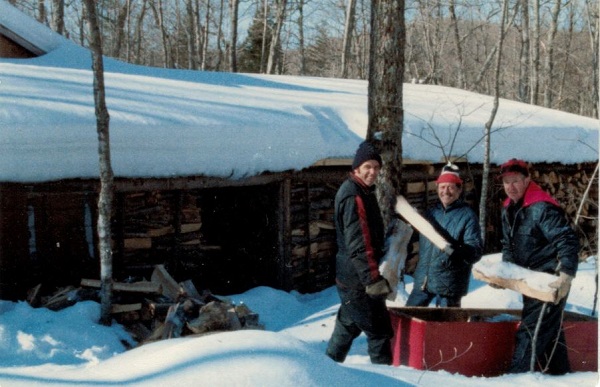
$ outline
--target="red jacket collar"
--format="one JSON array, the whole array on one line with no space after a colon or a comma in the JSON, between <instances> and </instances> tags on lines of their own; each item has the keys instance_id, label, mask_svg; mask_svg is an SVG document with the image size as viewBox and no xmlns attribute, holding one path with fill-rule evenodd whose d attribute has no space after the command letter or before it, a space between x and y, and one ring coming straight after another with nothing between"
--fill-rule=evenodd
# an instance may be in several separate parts
<instances>
[{"instance_id":1,"label":"red jacket collar","mask_svg":"<svg viewBox=\"0 0 600 387\"><path fill-rule=\"evenodd\" d=\"M531 181L528 186L524 194L523 203L522 207L527 207L535 203L540 202L547 202L556 206L560 207L559 203L553 198L536 183ZM503 203L504 207L508 207L511 203L511 199L507 198Z\"/></svg>"}]
</instances>

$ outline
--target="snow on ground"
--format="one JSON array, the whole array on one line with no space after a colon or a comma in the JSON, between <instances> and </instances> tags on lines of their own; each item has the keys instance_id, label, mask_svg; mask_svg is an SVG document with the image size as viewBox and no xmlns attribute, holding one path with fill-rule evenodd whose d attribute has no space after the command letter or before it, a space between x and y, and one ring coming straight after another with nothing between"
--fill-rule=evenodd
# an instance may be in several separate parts
<instances>
[{"instance_id":1,"label":"snow on ground","mask_svg":"<svg viewBox=\"0 0 600 387\"><path fill-rule=\"evenodd\" d=\"M326 344L332 331L339 300L334 287L312 294L289 293L267 287L258 287L237 295L222 295L237 304L244 303L259 315L266 331L242 331L215 333L199 337L187 337L156 342L126 351L122 343L131 340L121 325L106 327L98 325L99 305L89 300L55 313L44 308L34 309L24 302L0 301L0 383L1 387L22 386L163 386L167 385L190 386L373 386L387 385L410 386L503 386L516 385L539 386L597 386L598 372L578 372L562 376L549 376L538 374L505 375L496 377L468 377L443 371L422 371L403 366L397 367L370 364L364 335L357 339L345 363L337 364L324 355ZM494 289L478 281L472 281L469 294L463 299L463 306L469 308L521 309L520 295L510 290ZM592 313L595 293L596 258L591 258L580 265L568 302L567 310L587 315ZM499 259L497 253L484 259ZM410 291L412 284L409 280L405 289Z\"/></svg>"}]
</instances>

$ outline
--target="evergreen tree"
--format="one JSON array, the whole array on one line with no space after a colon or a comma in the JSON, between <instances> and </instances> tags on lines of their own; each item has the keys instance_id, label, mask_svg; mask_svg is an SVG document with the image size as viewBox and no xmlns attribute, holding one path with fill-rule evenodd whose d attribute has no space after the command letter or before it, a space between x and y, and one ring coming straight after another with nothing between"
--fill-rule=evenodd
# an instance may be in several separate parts
<instances>
[{"instance_id":1,"label":"evergreen tree","mask_svg":"<svg viewBox=\"0 0 600 387\"><path fill-rule=\"evenodd\" d=\"M262 48L263 44L264 24L264 15L262 6L257 8L254 19L248 30L247 36L240 48L240 53L238 59L238 72L255 73L261 73L261 67L263 51ZM266 41L265 42L267 49L266 56L268 53L268 48L271 42L271 31L273 27L273 18L267 17Z\"/></svg>"}]
</instances>

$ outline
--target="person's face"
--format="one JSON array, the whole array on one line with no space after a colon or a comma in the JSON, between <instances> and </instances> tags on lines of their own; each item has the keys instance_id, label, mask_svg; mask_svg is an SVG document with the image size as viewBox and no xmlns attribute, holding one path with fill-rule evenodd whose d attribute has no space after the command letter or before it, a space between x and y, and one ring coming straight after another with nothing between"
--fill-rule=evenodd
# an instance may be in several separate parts
<instances>
[{"instance_id":1,"label":"person's face","mask_svg":"<svg viewBox=\"0 0 600 387\"><path fill-rule=\"evenodd\" d=\"M372 186L375 182L381 168L379 162L372 160L368 160L360 165L359 167L354 170L355 175L367 186Z\"/></svg>"},{"instance_id":2,"label":"person's face","mask_svg":"<svg viewBox=\"0 0 600 387\"><path fill-rule=\"evenodd\" d=\"M446 207L451 204L459 198L463 189L454 183L449 183L445 182L443 183L438 183L437 188L438 196L443 206Z\"/></svg>"},{"instance_id":3,"label":"person's face","mask_svg":"<svg viewBox=\"0 0 600 387\"><path fill-rule=\"evenodd\" d=\"M524 195L529 183L530 179L529 177L526 177L519 173L514 173L503 176L502 178L504 190L508 197L515 203L519 201Z\"/></svg>"}]
</instances>

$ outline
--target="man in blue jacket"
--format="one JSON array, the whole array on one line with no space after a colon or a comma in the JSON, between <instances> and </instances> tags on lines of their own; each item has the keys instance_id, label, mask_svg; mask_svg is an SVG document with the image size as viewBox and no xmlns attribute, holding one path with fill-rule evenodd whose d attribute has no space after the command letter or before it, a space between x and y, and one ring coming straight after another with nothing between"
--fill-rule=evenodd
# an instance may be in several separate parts
<instances>
[{"instance_id":1,"label":"man in blue jacket","mask_svg":"<svg viewBox=\"0 0 600 387\"><path fill-rule=\"evenodd\" d=\"M561 327L562 317L571 283L578 266L579 241L564 212L556 201L537 184L531 180L527 163L521 160L512 159L501 165L500 175L507 198L504 203L502 211L503 238L502 243L502 259L528 269L557 275L556 280L550 286L557 289L557 299L555 303L548 303L523 295L522 319L516 334L515 349L509 371L513 373L540 371L552 374L563 374L570 371L564 335ZM535 342L534 356L532 359L532 347ZM539 329L536 328L539 320Z\"/></svg>"},{"instance_id":2,"label":"man in blue jacket","mask_svg":"<svg viewBox=\"0 0 600 387\"><path fill-rule=\"evenodd\" d=\"M336 284L341 303L336 319L334 329L325 353L336 362L344 362L354 339L364 332L367 338L368 351L372 364L392 364L392 357L390 340L393 334L390 318L384 299L391 291L389 284L380 274L379 265L383 256L384 240L384 225L375 193L375 182L382 165L381 157L371 143L363 142L357 150L349 177L340 187L335 198L335 221L338 250L336 257Z\"/></svg>"},{"instance_id":3,"label":"man in blue jacket","mask_svg":"<svg viewBox=\"0 0 600 387\"><path fill-rule=\"evenodd\" d=\"M441 173L436 181L439 200L436 206L427 211L425 216L436 229L453 247L454 253L449 256L421 234L419 238L419 259L414 274L414 285L406 304L408 306L428 306L432 300L436 299L436 306L460 307L462 297L467 294L472 265L480 259L482 254L482 244L480 228L476 214L461 197L463 183L456 165L449 164L443 168Z\"/></svg>"}]
</instances>

